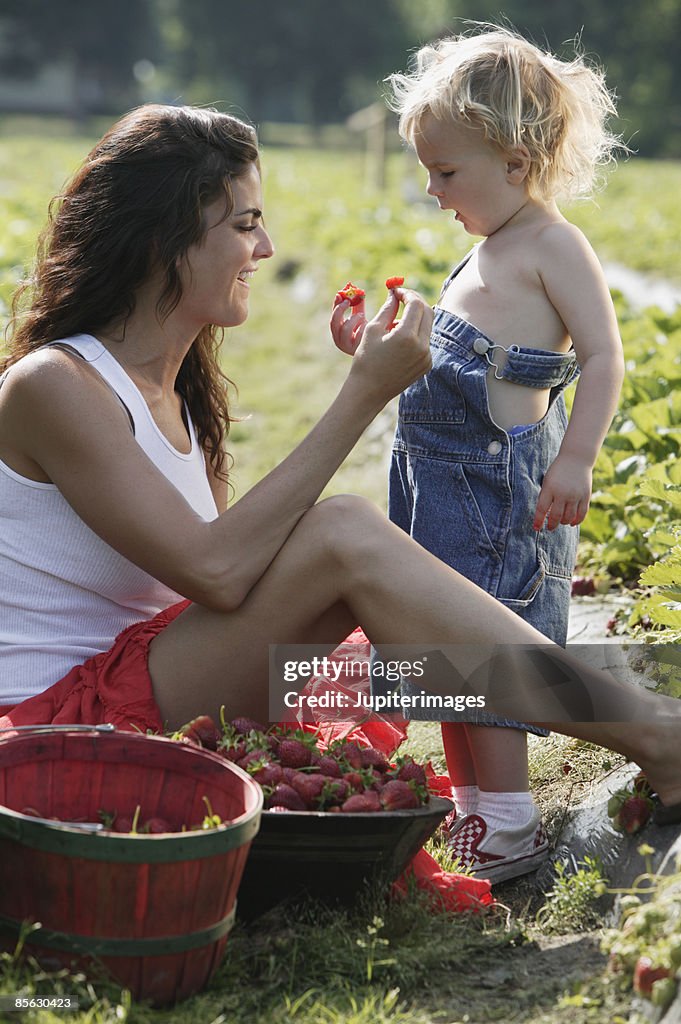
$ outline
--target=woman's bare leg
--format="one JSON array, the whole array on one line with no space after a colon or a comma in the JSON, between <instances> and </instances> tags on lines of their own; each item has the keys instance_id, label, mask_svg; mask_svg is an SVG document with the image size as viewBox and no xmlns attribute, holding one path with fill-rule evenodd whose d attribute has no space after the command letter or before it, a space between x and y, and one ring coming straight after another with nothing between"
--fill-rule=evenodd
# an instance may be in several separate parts
<instances>
[{"instance_id":1,"label":"woman's bare leg","mask_svg":"<svg viewBox=\"0 0 681 1024\"><path fill-rule=\"evenodd\" d=\"M222 614L194 605L176 619L151 644L149 666L161 715L174 726L199 713L214 713L224 703L229 716L246 714L268 719L268 644L324 644L333 649L359 622L374 645L401 645L413 655L413 645L425 650L441 645L460 645L449 650L451 661L465 671L471 648L494 644L520 650L517 645L547 646L545 638L502 605L419 546L364 499L345 496L322 501L305 515L262 578L236 612ZM679 701L654 697L596 670L580 670L580 678L597 703L626 707L629 722L548 723L550 728L615 749L641 764L666 802L681 800L681 752L677 741L681 709ZM521 687L527 669L520 657L516 673L512 654L507 681L509 693ZM555 648L556 659L570 659L560 648Z\"/></svg>"},{"instance_id":2,"label":"woman's bare leg","mask_svg":"<svg viewBox=\"0 0 681 1024\"><path fill-rule=\"evenodd\" d=\"M237 610L226 614L194 605L181 614L151 643L149 665L156 698L163 717L172 727L199 712L214 713L223 702L228 710L266 720L268 709L268 649L270 644L326 644L330 651L360 622L373 643L428 646L465 639L472 644L485 638L491 628L498 640L519 641L524 634L527 643L535 642L539 634L410 539L369 502L352 496L341 496L317 503L302 519L262 578Z\"/></svg>"}]
</instances>

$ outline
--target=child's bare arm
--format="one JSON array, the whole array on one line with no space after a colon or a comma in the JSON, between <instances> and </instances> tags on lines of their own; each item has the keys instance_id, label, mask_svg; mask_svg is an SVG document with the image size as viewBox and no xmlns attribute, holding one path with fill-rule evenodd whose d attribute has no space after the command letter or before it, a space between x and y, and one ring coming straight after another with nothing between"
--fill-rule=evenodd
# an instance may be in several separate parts
<instances>
[{"instance_id":1,"label":"child's bare arm","mask_svg":"<svg viewBox=\"0 0 681 1024\"><path fill-rule=\"evenodd\" d=\"M552 224L541 233L539 247L540 276L548 297L560 315L571 338L581 369L569 424L559 454L545 475L535 514L534 528L540 530L545 520L549 529L554 529L559 523L576 525L584 519L590 502L592 469L616 409L624 373L622 345L613 304L601 267L591 247L580 231L569 223Z\"/></svg>"}]
</instances>

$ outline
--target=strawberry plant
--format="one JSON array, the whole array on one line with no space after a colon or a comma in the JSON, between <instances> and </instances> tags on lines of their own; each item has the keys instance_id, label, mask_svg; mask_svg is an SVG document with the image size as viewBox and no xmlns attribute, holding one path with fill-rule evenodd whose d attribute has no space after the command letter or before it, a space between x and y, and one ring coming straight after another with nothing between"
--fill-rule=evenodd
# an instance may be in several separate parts
<instances>
[{"instance_id":1,"label":"strawberry plant","mask_svg":"<svg viewBox=\"0 0 681 1024\"><path fill-rule=\"evenodd\" d=\"M617 928L606 932L603 941L603 949L610 954L610 971L621 979L623 985L631 987L638 996L663 1009L671 1003L677 991L681 964L681 873L662 876L648 872L637 879L632 890L620 897L621 919ZM638 850L645 855L653 852L650 847L643 846Z\"/></svg>"}]
</instances>

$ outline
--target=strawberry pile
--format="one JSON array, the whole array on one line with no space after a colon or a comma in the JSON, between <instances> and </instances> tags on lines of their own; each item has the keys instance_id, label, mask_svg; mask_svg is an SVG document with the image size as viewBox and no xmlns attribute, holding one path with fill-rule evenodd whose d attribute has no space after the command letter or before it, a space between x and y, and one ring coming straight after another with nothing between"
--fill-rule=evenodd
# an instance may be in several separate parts
<instances>
[{"instance_id":1,"label":"strawberry pile","mask_svg":"<svg viewBox=\"0 0 681 1024\"><path fill-rule=\"evenodd\" d=\"M338 741L322 750L316 736L310 732L278 726L268 728L250 719L239 718L223 723L220 731L208 716L202 716L185 725L174 737L180 741L196 743L217 752L246 771L262 787L266 809L274 812L293 811L326 811L334 813L367 813L413 809L423 805L429 798L425 768L410 757L398 757L392 765L380 751L346 740Z\"/></svg>"},{"instance_id":2,"label":"strawberry pile","mask_svg":"<svg viewBox=\"0 0 681 1024\"><path fill-rule=\"evenodd\" d=\"M215 828L223 824L220 816L214 813L207 797L203 796L203 800L207 809L207 813L201 822L188 827L184 824L177 826L158 816L143 818L140 804L136 805L131 815L103 809L98 810L98 823L88 822L83 819L62 819L54 815L46 817L33 807L23 807L21 813L42 819L76 826L81 825L98 826L105 831L134 835L147 835L205 830Z\"/></svg>"},{"instance_id":3,"label":"strawberry pile","mask_svg":"<svg viewBox=\"0 0 681 1024\"><path fill-rule=\"evenodd\" d=\"M641 830L648 822L654 805L652 800L653 792L644 773L640 772L634 779L632 784L617 791L611 796L608 802L607 811L612 821L613 827L618 831L631 835Z\"/></svg>"}]
</instances>

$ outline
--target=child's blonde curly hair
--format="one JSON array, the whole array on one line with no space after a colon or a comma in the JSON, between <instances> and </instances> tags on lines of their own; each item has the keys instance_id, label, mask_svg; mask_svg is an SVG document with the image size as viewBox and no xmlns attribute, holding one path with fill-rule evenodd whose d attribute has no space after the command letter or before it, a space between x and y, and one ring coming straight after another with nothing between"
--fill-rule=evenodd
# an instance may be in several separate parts
<instances>
[{"instance_id":1,"label":"child's blonde curly hair","mask_svg":"<svg viewBox=\"0 0 681 1024\"><path fill-rule=\"evenodd\" d=\"M614 160L615 148L627 149L619 137L608 131L607 120L617 112L601 70L588 65L580 54L568 62L558 59L507 28L485 24L470 34L448 37L418 50L409 73L394 73L386 80L393 89L388 105L400 115L399 128L401 135L412 145L424 115L431 114L440 121L452 120L483 131L487 139L506 153L523 144L532 158L527 180L528 194L540 199L588 197L599 183L599 173Z\"/></svg>"}]
</instances>

